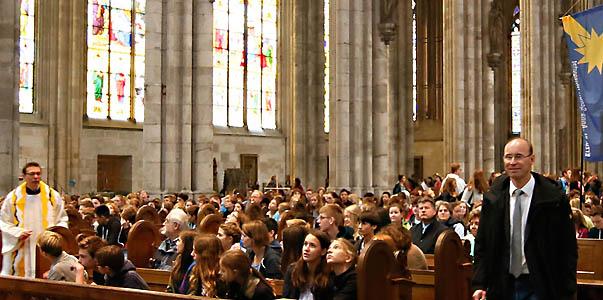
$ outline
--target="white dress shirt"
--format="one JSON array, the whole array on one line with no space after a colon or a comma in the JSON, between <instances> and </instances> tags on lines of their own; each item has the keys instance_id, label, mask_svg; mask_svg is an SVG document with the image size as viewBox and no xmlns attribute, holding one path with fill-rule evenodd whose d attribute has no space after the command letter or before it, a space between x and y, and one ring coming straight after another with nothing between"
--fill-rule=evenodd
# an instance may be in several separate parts
<instances>
[{"instance_id":1,"label":"white dress shirt","mask_svg":"<svg viewBox=\"0 0 603 300\"><path fill-rule=\"evenodd\" d=\"M521 239L522 243L521 247L522 251L522 265L523 271L521 272L528 275L529 271L526 263L525 252L525 231L527 220L535 185L535 181L534 177L530 174L530 179L524 186L520 188L523 192L520 197L514 197L513 192L518 189L513 183L511 180L510 182L509 192L510 196L510 203L509 208L510 216L510 233L509 240L512 241L513 225L513 221L514 210L516 198L519 198L522 204L522 216L521 220L523 229Z\"/></svg>"}]
</instances>

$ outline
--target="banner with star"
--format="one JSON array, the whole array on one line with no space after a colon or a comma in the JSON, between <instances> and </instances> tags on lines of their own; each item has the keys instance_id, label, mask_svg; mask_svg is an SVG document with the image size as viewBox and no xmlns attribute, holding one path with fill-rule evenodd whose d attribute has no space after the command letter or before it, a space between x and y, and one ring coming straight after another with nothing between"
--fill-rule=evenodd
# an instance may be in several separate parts
<instances>
[{"instance_id":1,"label":"banner with star","mask_svg":"<svg viewBox=\"0 0 603 300\"><path fill-rule=\"evenodd\" d=\"M571 15L563 16L562 21L568 48L568 54L575 84L579 110L581 115L581 124L583 136L583 156L586 161L603 161L603 42L603 5L588 10Z\"/></svg>"}]
</instances>

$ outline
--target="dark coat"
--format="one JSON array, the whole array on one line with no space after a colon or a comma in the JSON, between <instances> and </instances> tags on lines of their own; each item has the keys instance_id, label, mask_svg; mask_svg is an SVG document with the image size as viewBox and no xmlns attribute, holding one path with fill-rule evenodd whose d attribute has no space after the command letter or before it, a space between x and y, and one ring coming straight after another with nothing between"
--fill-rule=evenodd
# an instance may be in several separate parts
<instances>
[{"instance_id":1,"label":"dark coat","mask_svg":"<svg viewBox=\"0 0 603 300\"><path fill-rule=\"evenodd\" d=\"M109 245L119 245L119 238L121 230L121 224L120 219L114 216L111 216L108 221L107 225L98 225L96 229L96 235L106 240Z\"/></svg>"},{"instance_id":2,"label":"dark coat","mask_svg":"<svg viewBox=\"0 0 603 300\"><path fill-rule=\"evenodd\" d=\"M136 289L149 290L149 287L142 277L135 271L136 269L132 263L128 260L126 260L121 270L120 271L110 275L105 275L105 285L110 286L128 288Z\"/></svg>"},{"instance_id":3,"label":"dark coat","mask_svg":"<svg viewBox=\"0 0 603 300\"><path fill-rule=\"evenodd\" d=\"M266 246L263 260L261 265L259 271L265 278L276 279L282 279L283 277L281 270L281 255L272 248L270 246ZM255 253L249 248L248 253L251 262L253 262L254 256L255 258Z\"/></svg>"},{"instance_id":4,"label":"dark coat","mask_svg":"<svg viewBox=\"0 0 603 300\"><path fill-rule=\"evenodd\" d=\"M412 242L422 250L424 254L434 254L436 241L440 233L449 228L437 221L435 217L434 217L431 223L427 228L423 234L422 230L423 230L422 223L415 224L410 230L412 235Z\"/></svg>"},{"instance_id":5,"label":"dark coat","mask_svg":"<svg viewBox=\"0 0 603 300\"><path fill-rule=\"evenodd\" d=\"M346 271L339 275L334 275L334 291L333 300L353 300L357 299L357 274L354 265Z\"/></svg>"},{"instance_id":6,"label":"dark coat","mask_svg":"<svg viewBox=\"0 0 603 300\"><path fill-rule=\"evenodd\" d=\"M525 240L524 251L532 285L539 299L571 299L576 290L577 244L574 227L571 218L571 212L568 199L555 182L536 173L532 173L535 180L535 185L528 214L525 232ZM509 272L510 246L509 186L510 182L509 176L501 176L496 179L491 188L484 196L479 228L475 243L475 252L473 288L487 291L487 297L492 300L503 299L511 299L510 291L512 291Z\"/></svg>"}]
</instances>

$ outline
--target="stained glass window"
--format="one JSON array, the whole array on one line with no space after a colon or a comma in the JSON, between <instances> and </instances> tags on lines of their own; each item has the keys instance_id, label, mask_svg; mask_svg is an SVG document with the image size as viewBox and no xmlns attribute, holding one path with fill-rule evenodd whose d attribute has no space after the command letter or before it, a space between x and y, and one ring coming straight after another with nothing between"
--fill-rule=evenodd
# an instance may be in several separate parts
<instances>
[{"instance_id":1,"label":"stained glass window","mask_svg":"<svg viewBox=\"0 0 603 300\"><path fill-rule=\"evenodd\" d=\"M34 107L33 91L34 87L34 69L35 47L35 0L21 0L20 13L20 42L19 40L20 60L19 95L19 112L24 113L34 113Z\"/></svg>"},{"instance_id":2,"label":"stained glass window","mask_svg":"<svg viewBox=\"0 0 603 300\"><path fill-rule=\"evenodd\" d=\"M330 130L330 126L329 117L330 113L329 108L329 83L330 85L329 76L330 72L329 65L329 46L330 48L329 37L330 37L329 32L330 28L329 23L330 19L329 12L330 12L329 5L330 0L324 0L324 49L325 55L324 78L324 132L328 133Z\"/></svg>"},{"instance_id":3,"label":"stained glass window","mask_svg":"<svg viewBox=\"0 0 603 300\"><path fill-rule=\"evenodd\" d=\"M514 21L511 27L511 77L512 99L511 109L512 131L513 134L521 134L521 47L520 30L519 7L516 7L514 13Z\"/></svg>"},{"instance_id":4,"label":"stained glass window","mask_svg":"<svg viewBox=\"0 0 603 300\"><path fill-rule=\"evenodd\" d=\"M242 127L246 125L249 130L256 131L276 128L276 69L277 59L276 54L277 44L277 0L215 0L214 5L213 74L213 125L222 126Z\"/></svg>"},{"instance_id":5,"label":"stained glass window","mask_svg":"<svg viewBox=\"0 0 603 300\"><path fill-rule=\"evenodd\" d=\"M146 0L88 0L88 26L87 43L88 47L87 62L87 117L95 119L132 120L139 122L144 121L144 82L145 38L145 12Z\"/></svg>"}]
</instances>

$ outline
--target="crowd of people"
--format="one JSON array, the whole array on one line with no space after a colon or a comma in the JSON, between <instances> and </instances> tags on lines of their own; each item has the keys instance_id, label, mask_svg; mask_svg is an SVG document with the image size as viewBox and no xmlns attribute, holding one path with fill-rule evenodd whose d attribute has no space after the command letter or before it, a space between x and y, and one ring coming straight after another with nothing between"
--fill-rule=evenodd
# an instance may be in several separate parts
<instances>
[{"instance_id":1,"label":"crowd of people","mask_svg":"<svg viewBox=\"0 0 603 300\"><path fill-rule=\"evenodd\" d=\"M304 189L299 181L295 188L267 188L263 190L233 191L225 195L200 195L196 197L177 193L151 199L145 191L110 197L103 195L64 196L56 201L48 201L58 196L38 187L22 186L7 196L2 205L0 226L5 239L5 232L11 233L16 247L31 239L51 263L51 269L44 277L54 280L142 289L149 289L124 252L129 230L143 211L150 211L159 215L163 223L161 233L164 239L148 266L169 271L171 275L165 292L234 299L272 299L275 295L267 279L284 279L283 297L299 299L356 299L356 259L372 240L383 240L390 246L395 256L405 255L409 269L428 269L425 254L433 254L437 238L443 230L452 229L461 239L470 241L472 256L481 216L482 205L486 192L501 173L492 173L488 179L482 170L475 170L466 182L462 177L460 164L452 163L448 174L442 178L438 173L420 181L401 175L392 192L355 194L346 189L335 191L321 187ZM596 175L585 173L584 185L574 171L565 169L561 177L545 176L560 187L570 202L576 237L603 238L603 210L600 203L601 182ZM96 235L78 237L78 258L65 253L61 247L61 235L38 228L35 233L14 226L15 222L9 215L19 209L19 196L41 195L42 201L53 202L54 222L43 222L47 228L53 225L66 226L67 213L77 213L94 228ZM35 164L25 166L23 173L27 184L40 179L41 169ZM4 266L14 266L17 262L8 260L3 248ZM586 195L585 200L579 200L583 190Z\"/></svg>"}]
</instances>

